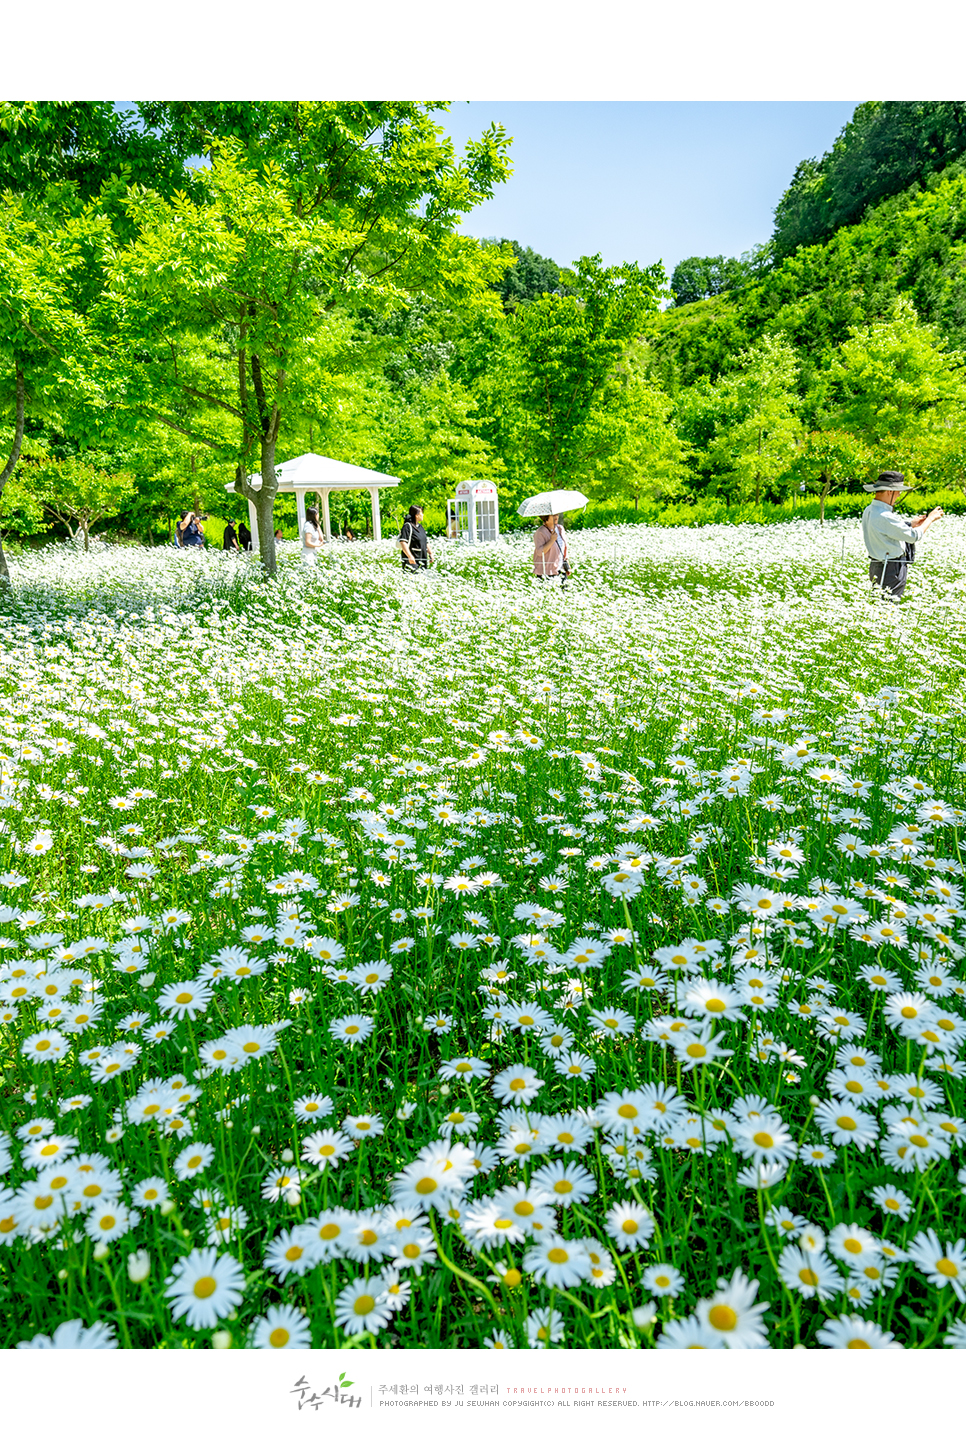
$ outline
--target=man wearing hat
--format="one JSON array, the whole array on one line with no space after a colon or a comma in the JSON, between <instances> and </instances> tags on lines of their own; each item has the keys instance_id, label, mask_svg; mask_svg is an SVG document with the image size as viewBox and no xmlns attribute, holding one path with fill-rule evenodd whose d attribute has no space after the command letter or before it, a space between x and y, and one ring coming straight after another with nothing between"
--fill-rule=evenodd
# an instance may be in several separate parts
<instances>
[{"instance_id":1,"label":"man wearing hat","mask_svg":"<svg viewBox=\"0 0 966 1455\"><path fill-rule=\"evenodd\" d=\"M897 514L893 508L900 495L915 487L906 484L902 473L895 471L883 471L875 482L865 484L863 488L875 496L862 515L863 540L870 559L869 572L870 580L897 600L902 596L907 580L909 563L914 559L915 545L934 522L943 516L943 510L937 507L927 514L909 520Z\"/></svg>"}]
</instances>

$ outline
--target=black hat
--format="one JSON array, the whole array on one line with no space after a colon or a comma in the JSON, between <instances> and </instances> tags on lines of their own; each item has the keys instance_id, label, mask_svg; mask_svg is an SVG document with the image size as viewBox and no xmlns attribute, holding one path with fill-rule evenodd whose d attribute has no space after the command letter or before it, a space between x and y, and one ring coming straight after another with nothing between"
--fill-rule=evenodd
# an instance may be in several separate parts
<instances>
[{"instance_id":1,"label":"black hat","mask_svg":"<svg viewBox=\"0 0 966 1455\"><path fill-rule=\"evenodd\" d=\"M866 484L862 487L868 492L873 493L890 490L903 492L915 488L910 485L906 485L904 474L898 471L888 470L880 473L878 479L874 482Z\"/></svg>"}]
</instances>

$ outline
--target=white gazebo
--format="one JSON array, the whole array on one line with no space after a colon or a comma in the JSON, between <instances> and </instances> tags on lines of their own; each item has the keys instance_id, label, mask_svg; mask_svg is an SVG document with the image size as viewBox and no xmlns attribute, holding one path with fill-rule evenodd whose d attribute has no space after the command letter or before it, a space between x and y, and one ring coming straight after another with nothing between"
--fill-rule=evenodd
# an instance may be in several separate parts
<instances>
[{"instance_id":1,"label":"white gazebo","mask_svg":"<svg viewBox=\"0 0 966 1455\"><path fill-rule=\"evenodd\" d=\"M305 495L311 491L319 494L322 505L322 519L325 541L331 540L329 497L331 493L366 489L371 499L374 542L382 540L379 489L398 486L400 479L358 466L341 462L313 453L308 453L277 465L275 470L279 493L295 493L299 536L305 523ZM247 500L253 552L259 550L259 538L255 505ZM261 487L261 475L255 474L250 477L251 488L257 492ZM228 492L235 492L235 485L233 481L226 486Z\"/></svg>"}]
</instances>

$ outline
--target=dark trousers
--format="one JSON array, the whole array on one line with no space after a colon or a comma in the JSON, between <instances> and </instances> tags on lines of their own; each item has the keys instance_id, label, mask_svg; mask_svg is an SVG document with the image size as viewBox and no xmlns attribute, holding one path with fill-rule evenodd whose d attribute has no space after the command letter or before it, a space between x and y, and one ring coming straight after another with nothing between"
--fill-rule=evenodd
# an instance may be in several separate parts
<instances>
[{"instance_id":1,"label":"dark trousers","mask_svg":"<svg viewBox=\"0 0 966 1455\"><path fill-rule=\"evenodd\" d=\"M896 599L901 598L907 583L909 562L906 558L898 558L886 562L871 560L869 566L869 576L872 583L880 586L881 590Z\"/></svg>"}]
</instances>

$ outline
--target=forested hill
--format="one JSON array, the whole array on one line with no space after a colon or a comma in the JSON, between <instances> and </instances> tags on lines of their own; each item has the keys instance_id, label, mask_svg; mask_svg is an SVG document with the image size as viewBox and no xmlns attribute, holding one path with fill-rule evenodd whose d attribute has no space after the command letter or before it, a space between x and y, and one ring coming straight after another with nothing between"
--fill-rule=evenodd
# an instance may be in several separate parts
<instances>
[{"instance_id":1,"label":"forested hill","mask_svg":"<svg viewBox=\"0 0 966 1455\"><path fill-rule=\"evenodd\" d=\"M826 243L799 246L793 254L737 287L666 311L652 324L650 336L652 374L671 395L702 379L714 381L736 355L767 334L783 334L800 354L800 384L805 390L852 328L886 317L901 294L911 299L921 321L935 325L952 349L966 349L966 158L961 158L910 187L868 208L860 222L839 228Z\"/></svg>"}]
</instances>

